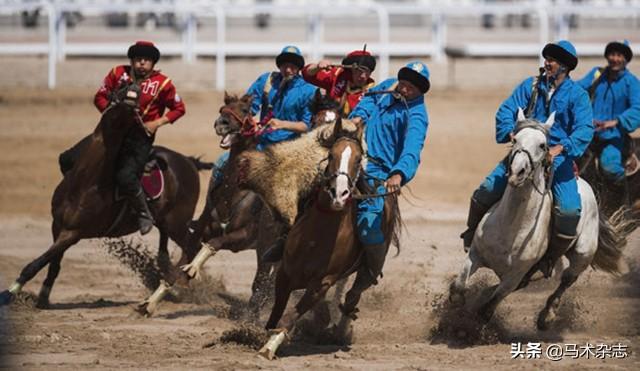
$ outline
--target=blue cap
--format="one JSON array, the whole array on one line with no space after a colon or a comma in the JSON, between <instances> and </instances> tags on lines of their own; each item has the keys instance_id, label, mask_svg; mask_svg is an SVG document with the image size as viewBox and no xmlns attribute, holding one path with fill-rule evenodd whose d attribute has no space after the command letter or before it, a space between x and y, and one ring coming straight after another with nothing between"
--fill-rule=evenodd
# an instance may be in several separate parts
<instances>
[{"instance_id":1,"label":"blue cap","mask_svg":"<svg viewBox=\"0 0 640 371\"><path fill-rule=\"evenodd\" d=\"M304 68L305 63L304 58L299 48L292 45L288 45L283 48L281 52L276 58L276 64L278 68L284 63L291 63L295 65L300 69Z\"/></svg>"},{"instance_id":2,"label":"blue cap","mask_svg":"<svg viewBox=\"0 0 640 371\"><path fill-rule=\"evenodd\" d=\"M542 51L542 56L545 58L552 58L562 64L568 67L569 71L575 69L578 63L577 53L575 48L572 43L566 40L561 40L555 43L550 43L545 46Z\"/></svg>"},{"instance_id":3,"label":"blue cap","mask_svg":"<svg viewBox=\"0 0 640 371\"><path fill-rule=\"evenodd\" d=\"M408 81L414 85L424 94L429 90L430 86L430 79L429 81L430 74L427 65L419 61L414 61L409 63L405 66L400 69L398 73L398 79Z\"/></svg>"}]
</instances>

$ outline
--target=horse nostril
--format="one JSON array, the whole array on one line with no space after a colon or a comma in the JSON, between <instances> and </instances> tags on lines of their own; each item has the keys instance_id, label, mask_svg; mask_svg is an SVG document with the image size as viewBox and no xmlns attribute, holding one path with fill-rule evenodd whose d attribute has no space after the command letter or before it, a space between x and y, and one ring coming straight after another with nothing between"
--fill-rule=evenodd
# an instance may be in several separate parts
<instances>
[{"instance_id":1,"label":"horse nostril","mask_svg":"<svg viewBox=\"0 0 640 371\"><path fill-rule=\"evenodd\" d=\"M348 191L350 190L344 190L342 193L342 198L344 198L348 196L350 192Z\"/></svg>"},{"instance_id":2,"label":"horse nostril","mask_svg":"<svg viewBox=\"0 0 640 371\"><path fill-rule=\"evenodd\" d=\"M520 177L524 175L525 171L526 170L522 169L518 172L518 177Z\"/></svg>"}]
</instances>

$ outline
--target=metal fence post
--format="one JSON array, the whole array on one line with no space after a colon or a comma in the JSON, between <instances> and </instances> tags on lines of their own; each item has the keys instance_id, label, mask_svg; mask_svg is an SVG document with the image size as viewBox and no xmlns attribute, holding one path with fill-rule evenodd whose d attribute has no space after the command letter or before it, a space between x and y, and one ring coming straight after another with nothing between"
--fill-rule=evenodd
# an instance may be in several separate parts
<instances>
[{"instance_id":1,"label":"metal fence post","mask_svg":"<svg viewBox=\"0 0 640 371\"><path fill-rule=\"evenodd\" d=\"M216 90L221 91L225 90L225 62L226 64L225 47L226 17L224 9L220 4L216 8L216 28L217 32L216 39Z\"/></svg>"}]
</instances>

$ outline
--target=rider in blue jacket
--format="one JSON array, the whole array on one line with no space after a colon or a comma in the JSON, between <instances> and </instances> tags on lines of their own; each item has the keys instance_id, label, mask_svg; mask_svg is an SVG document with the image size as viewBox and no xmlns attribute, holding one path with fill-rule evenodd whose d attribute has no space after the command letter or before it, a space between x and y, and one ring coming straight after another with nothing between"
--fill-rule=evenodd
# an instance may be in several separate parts
<instances>
[{"instance_id":1,"label":"rider in blue jacket","mask_svg":"<svg viewBox=\"0 0 640 371\"><path fill-rule=\"evenodd\" d=\"M605 68L594 68L578 82L589 94L592 101L594 123L596 130L596 136L602 146L600 157L600 168L607 179L617 186L624 186L623 182L625 178L624 157L624 150L627 135L637 129L640 125L640 83L637 77L627 70L626 66L631 60L633 55L628 40L621 42L614 41L607 44L604 54L608 64Z\"/></svg>"},{"instance_id":2,"label":"rider in blue jacket","mask_svg":"<svg viewBox=\"0 0 640 371\"><path fill-rule=\"evenodd\" d=\"M310 111L310 103L313 99L316 87L304 81L299 71L304 67L305 62L300 49L295 46L285 46L276 58L276 64L278 71L264 73L255 80L246 93L253 96L251 109L253 115L259 114L259 119L262 124L268 124L268 129L259 136L257 149L261 150L266 146L276 143L297 138L300 134L309 131L312 115ZM228 159L229 153L225 152L218 159L212 175L210 187L217 187L222 181L222 170Z\"/></svg>"},{"instance_id":3,"label":"rider in blue jacket","mask_svg":"<svg viewBox=\"0 0 640 371\"><path fill-rule=\"evenodd\" d=\"M350 115L354 122L363 122L365 126L365 136L367 147L367 159L366 174L370 176L369 183L379 194L398 191L414 177L420 162L420 156L426 136L428 120L424 96L430 87L429 72L427 66L421 62L411 62L399 70L397 78L387 79L369 91ZM389 236L383 236L382 227L384 197L375 197L358 202L357 226L359 239L364 246L366 269L359 270L353 287L346 296L345 307L349 308L349 304L354 302L364 290L377 282L377 278L381 273L389 246L384 240L389 240Z\"/></svg>"},{"instance_id":4,"label":"rider in blue jacket","mask_svg":"<svg viewBox=\"0 0 640 371\"><path fill-rule=\"evenodd\" d=\"M545 122L551 113L555 112L555 121L549 133L549 154L553 161L553 181L551 186L554 200L554 231L545 256L537 266L548 278L556 260L566 252L575 238L581 211L581 201L573 168L573 161L581 156L588 146L594 134L592 110L587 93L569 77L569 72L577 67L578 59L574 46L566 40L547 44L541 53L545 60L540 76L527 78L515 88L510 97L503 102L496 115L496 139L498 143L506 143L510 141L515 127L518 108L526 109L525 115L541 122ZM498 165L473 194L467 223L468 229L461 235L466 251L470 246L477 226L486 212L502 197L507 185L507 166L503 160Z\"/></svg>"}]
</instances>

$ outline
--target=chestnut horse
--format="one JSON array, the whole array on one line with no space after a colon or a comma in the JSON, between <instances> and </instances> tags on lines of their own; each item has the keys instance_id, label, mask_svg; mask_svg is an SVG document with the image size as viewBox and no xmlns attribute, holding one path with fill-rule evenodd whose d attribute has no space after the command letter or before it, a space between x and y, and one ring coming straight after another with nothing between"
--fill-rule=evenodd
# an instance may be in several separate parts
<instances>
[{"instance_id":1,"label":"chestnut horse","mask_svg":"<svg viewBox=\"0 0 640 371\"><path fill-rule=\"evenodd\" d=\"M234 182L236 171L235 160L239 154L256 146L256 137L264 128L258 127L251 114L251 95L246 95L239 98L225 93L224 104L214 125L216 132L221 138L220 147L229 151L229 157L223 168L214 168L207 193L206 204L199 218L191 224L192 231L189 240L190 249L201 249L195 258L183 267L189 280L197 277L206 260L221 250L236 252L253 249L257 256L257 269L252 286L252 294L249 304L253 318L256 321L260 310L273 288L273 264L263 262L261 258L265 251L274 243L277 236L274 231L271 213L256 194L248 190L241 190L234 186ZM175 282L163 282L153 295L138 305L138 311L145 316L152 315L160 301Z\"/></svg>"},{"instance_id":2,"label":"chestnut horse","mask_svg":"<svg viewBox=\"0 0 640 371\"><path fill-rule=\"evenodd\" d=\"M10 303L26 283L49 263L49 270L38 297L38 307L48 307L51 289L60 270L60 264L66 250L82 239L105 237L118 237L138 231L137 217L124 200L116 200L115 193L116 186L114 176L117 157L125 135L137 125L141 125L138 107L139 85L125 85L115 93L110 105L103 113L97 127L81 148L76 162L56 188L52 197L52 232L54 242L46 252L25 267L11 288L0 293L0 305ZM155 147L155 156L162 165L165 182L164 190L160 198L149 203L155 222L160 232L160 252L167 255L167 241L169 237L183 249L182 264L192 259L196 252L188 249L188 224L194 212L199 192L199 180L198 171L191 159L163 147ZM177 269L169 274L179 274Z\"/></svg>"},{"instance_id":3,"label":"chestnut horse","mask_svg":"<svg viewBox=\"0 0 640 371\"><path fill-rule=\"evenodd\" d=\"M331 135L324 144L330 148L326 166L320 188L316 190L313 202L296 221L288 235L282 262L276 277L276 300L266 327L275 331L270 340L260 351L260 355L270 359L274 357L278 347L293 329L298 319L317 304L337 281L348 276L362 267L361 262L362 249L356 233L356 203L352 200L360 196L355 195L357 182L359 188L363 186L360 176L363 165L364 153L362 143L363 128L359 125L355 131L343 129L343 120L338 120ZM400 216L397 206L397 195L391 195L385 201L383 229L389 245L393 239L397 246L397 229L400 225ZM351 308L344 308L344 313L339 326L341 332L349 337L350 325L361 293L357 293L356 299L347 304ZM305 289L303 296L294 308L285 311L291 292L298 289Z\"/></svg>"}]
</instances>

